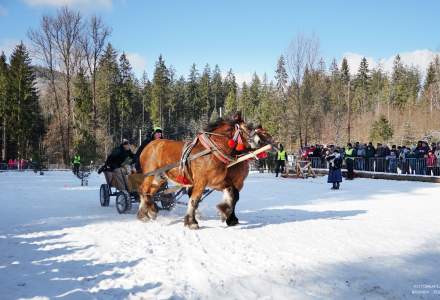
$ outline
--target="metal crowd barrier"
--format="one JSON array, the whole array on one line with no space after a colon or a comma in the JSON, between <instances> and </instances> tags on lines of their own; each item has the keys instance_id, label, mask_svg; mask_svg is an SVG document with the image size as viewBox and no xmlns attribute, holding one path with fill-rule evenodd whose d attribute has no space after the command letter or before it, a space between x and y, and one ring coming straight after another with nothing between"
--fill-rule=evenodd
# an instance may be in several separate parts
<instances>
[{"instance_id":1,"label":"metal crowd barrier","mask_svg":"<svg viewBox=\"0 0 440 300\"><path fill-rule=\"evenodd\" d=\"M356 157L354 160L354 170L362 171L366 171L378 173L385 173L406 174L417 175L440 176L440 166L438 165L431 167L428 166L425 158L408 158L404 159L392 158L366 158ZM311 160L313 168L319 168L324 169L328 168L328 164L325 159L318 157L313 157Z\"/></svg>"},{"instance_id":2,"label":"metal crowd barrier","mask_svg":"<svg viewBox=\"0 0 440 300\"><path fill-rule=\"evenodd\" d=\"M7 163L0 163L0 171L21 171L32 170L36 169L39 170L40 168L39 166L35 166L34 164L29 164L29 163L23 166L14 165L12 166ZM67 170L71 169L71 167L64 164L50 164L40 167L44 170Z\"/></svg>"},{"instance_id":3,"label":"metal crowd barrier","mask_svg":"<svg viewBox=\"0 0 440 300\"><path fill-rule=\"evenodd\" d=\"M354 171L365 171L377 173L387 173L402 174L417 175L440 176L440 164L432 167L428 166L425 158L408 158L404 159L392 158L366 158L356 157L354 160ZM268 172L272 173L275 172L276 162L274 158L269 158L258 161L252 161L250 165L251 171ZM324 158L318 157L309 158L314 169L328 169L328 163ZM291 166L295 164L295 159L291 160L287 163ZM345 168L345 159L342 167Z\"/></svg>"}]
</instances>

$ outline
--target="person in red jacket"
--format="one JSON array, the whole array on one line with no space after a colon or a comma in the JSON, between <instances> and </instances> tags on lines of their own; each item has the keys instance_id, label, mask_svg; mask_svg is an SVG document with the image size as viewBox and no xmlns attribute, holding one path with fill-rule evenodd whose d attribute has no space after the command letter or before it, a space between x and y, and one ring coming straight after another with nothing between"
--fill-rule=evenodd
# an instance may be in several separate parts
<instances>
[{"instance_id":1,"label":"person in red jacket","mask_svg":"<svg viewBox=\"0 0 440 300\"><path fill-rule=\"evenodd\" d=\"M434 172L437 165L437 158L432 150L429 150L428 155L426 158L427 171L426 174L432 176L430 175L435 175Z\"/></svg>"}]
</instances>

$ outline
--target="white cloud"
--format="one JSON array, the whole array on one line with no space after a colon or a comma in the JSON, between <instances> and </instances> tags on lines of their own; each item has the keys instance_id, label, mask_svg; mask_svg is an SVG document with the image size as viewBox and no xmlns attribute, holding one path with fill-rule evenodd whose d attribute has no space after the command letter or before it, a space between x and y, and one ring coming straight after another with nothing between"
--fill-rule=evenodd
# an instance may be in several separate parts
<instances>
[{"instance_id":1,"label":"white cloud","mask_svg":"<svg viewBox=\"0 0 440 300\"><path fill-rule=\"evenodd\" d=\"M249 86L249 83L251 83L253 76L254 72L244 72L238 73L233 71L234 76L235 76L236 82L240 88L243 82L246 82ZM224 70L221 72L222 78L225 78L227 75L228 73L229 72Z\"/></svg>"},{"instance_id":2,"label":"white cloud","mask_svg":"<svg viewBox=\"0 0 440 300\"><path fill-rule=\"evenodd\" d=\"M55 6L57 7L65 5L70 6L80 7L85 8L83 7L104 8L111 8L112 6L112 0L24 0L25 3L31 6Z\"/></svg>"},{"instance_id":3,"label":"white cloud","mask_svg":"<svg viewBox=\"0 0 440 300\"><path fill-rule=\"evenodd\" d=\"M130 63L137 78L141 78L143 73L146 69L146 64L147 66L146 60L143 56L137 53L126 53L126 55Z\"/></svg>"},{"instance_id":4,"label":"white cloud","mask_svg":"<svg viewBox=\"0 0 440 300\"><path fill-rule=\"evenodd\" d=\"M252 81L253 76L253 72L244 72L242 73L234 73L235 77L236 77L236 81L239 86L241 86L243 82L245 82L249 85Z\"/></svg>"},{"instance_id":5,"label":"white cloud","mask_svg":"<svg viewBox=\"0 0 440 300\"><path fill-rule=\"evenodd\" d=\"M8 13L7 9L3 6L0 4L0 17L2 16L6 16Z\"/></svg>"},{"instance_id":6,"label":"white cloud","mask_svg":"<svg viewBox=\"0 0 440 300\"><path fill-rule=\"evenodd\" d=\"M423 75L425 74L430 62L432 62L435 56L440 54L440 52L435 52L428 50L424 49L422 50L416 50L409 52L405 52L399 53L401 57L403 64L417 68ZM386 58L374 58L366 56L370 69L375 68L380 65L383 70L388 73L391 73L393 68L393 62L397 53L396 54ZM348 62L351 74L355 74L358 70L361 59L366 55L355 53L347 52L341 57L346 57Z\"/></svg>"},{"instance_id":7,"label":"white cloud","mask_svg":"<svg viewBox=\"0 0 440 300\"><path fill-rule=\"evenodd\" d=\"M3 51L8 58L9 58L12 52L16 46L17 45L21 42L20 41L13 39L0 39L0 53Z\"/></svg>"}]
</instances>

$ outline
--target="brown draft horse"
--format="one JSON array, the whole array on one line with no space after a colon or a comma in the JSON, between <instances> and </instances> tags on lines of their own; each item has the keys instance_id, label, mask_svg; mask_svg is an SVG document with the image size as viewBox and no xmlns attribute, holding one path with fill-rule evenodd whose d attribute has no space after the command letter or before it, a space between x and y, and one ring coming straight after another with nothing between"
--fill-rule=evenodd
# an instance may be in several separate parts
<instances>
[{"instance_id":1,"label":"brown draft horse","mask_svg":"<svg viewBox=\"0 0 440 300\"><path fill-rule=\"evenodd\" d=\"M240 163L228 169L225 163L220 161L212 152L189 162L188 172L189 182L185 186L190 187L190 200L188 204L187 213L184 219L184 225L192 229L198 229L198 224L195 213L204 190L208 187L224 193L223 200L217 207L219 209L222 221L226 221L228 226L238 225L238 219L235 214L235 206L239 198L239 193L249 172L249 166L247 162ZM243 122L226 121L221 119L205 128L210 138L224 154L232 155L235 150L228 147L228 142L234 136L240 135L242 142L246 149L255 149L272 142L271 137L263 130L254 130ZM147 173L180 161L185 142L162 139L153 141L141 152L140 161L143 174ZM181 173L177 167L164 172L163 176L146 176L139 189L141 201L137 215L138 219L144 221L157 218L157 211L152 198L166 180L182 185L178 180ZM190 153L194 155L206 149L199 141Z\"/></svg>"}]
</instances>

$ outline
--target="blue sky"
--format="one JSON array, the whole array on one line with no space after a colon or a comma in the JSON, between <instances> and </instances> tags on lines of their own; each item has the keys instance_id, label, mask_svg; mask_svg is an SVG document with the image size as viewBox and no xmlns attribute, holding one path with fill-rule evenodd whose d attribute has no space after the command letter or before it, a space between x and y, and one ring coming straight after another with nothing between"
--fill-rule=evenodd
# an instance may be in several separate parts
<instances>
[{"instance_id":1,"label":"blue sky","mask_svg":"<svg viewBox=\"0 0 440 300\"><path fill-rule=\"evenodd\" d=\"M37 27L42 14L52 13L63 3L80 10L84 15L100 14L113 31L110 40L118 50L127 52L137 74L146 69L150 77L158 55L162 53L167 63L173 65L179 74L187 74L193 61L202 69L207 62L212 66L218 64L224 72L231 67L239 78L246 79L255 71L259 74L266 73L272 77L278 56L286 51L290 42L298 33L314 34L320 38L320 52L328 64L334 58L349 57L353 70L362 56L368 57L371 65L375 66L380 61L386 70L396 53L403 53L405 62L423 68L440 48L440 1L260 1L228 0L222 1L182 0L178 1L98 0L0 0L0 50L10 51L11 45L20 40L27 41L26 35L27 29Z\"/></svg>"}]
</instances>

